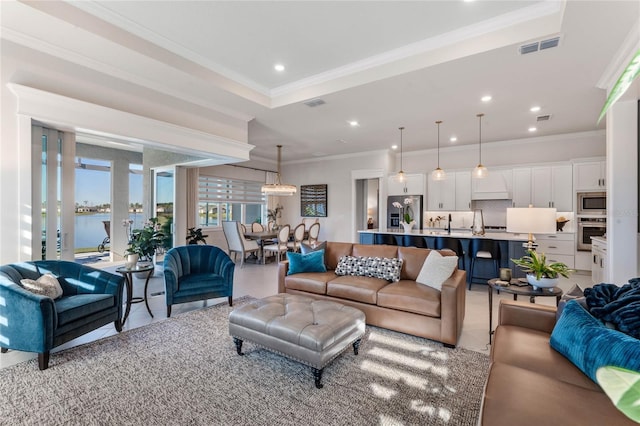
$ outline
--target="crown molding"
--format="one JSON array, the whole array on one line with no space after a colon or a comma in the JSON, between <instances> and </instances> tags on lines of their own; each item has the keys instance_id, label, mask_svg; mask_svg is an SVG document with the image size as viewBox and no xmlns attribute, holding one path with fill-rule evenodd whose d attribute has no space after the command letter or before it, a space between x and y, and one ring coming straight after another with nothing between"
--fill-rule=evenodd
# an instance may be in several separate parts
<instances>
[{"instance_id":1,"label":"crown molding","mask_svg":"<svg viewBox=\"0 0 640 426\"><path fill-rule=\"evenodd\" d=\"M596 85L599 88L604 89L608 92L615 84L620 75L622 74L632 58L639 49L640 51L640 19L638 19L601 76Z\"/></svg>"}]
</instances>

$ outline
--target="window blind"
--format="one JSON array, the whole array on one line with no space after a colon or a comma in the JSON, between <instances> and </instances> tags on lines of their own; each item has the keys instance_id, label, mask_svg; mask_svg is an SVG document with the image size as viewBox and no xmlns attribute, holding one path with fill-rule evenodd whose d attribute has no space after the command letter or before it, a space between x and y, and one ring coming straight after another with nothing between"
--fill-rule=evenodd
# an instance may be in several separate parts
<instances>
[{"instance_id":1,"label":"window blind","mask_svg":"<svg viewBox=\"0 0 640 426\"><path fill-rule=\"evenodd\" d=\"M201 202L224 202L247 203L265 203L265 197L261 190L262 182L246 181L242 180L199 175L198 196Z\"/></svg>"}]
</instances>

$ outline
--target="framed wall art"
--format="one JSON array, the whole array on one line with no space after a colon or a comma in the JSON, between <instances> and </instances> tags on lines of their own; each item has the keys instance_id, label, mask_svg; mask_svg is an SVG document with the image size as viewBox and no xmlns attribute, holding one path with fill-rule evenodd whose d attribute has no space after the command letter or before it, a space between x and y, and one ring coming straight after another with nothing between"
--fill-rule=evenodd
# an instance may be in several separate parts
<instances>
[{"instance_id":1,"label":"framed wall art","mask_svg":"<svg viewBox=\"0 0 640 426\"><path fill-rule=\"evenodd\" d=\"M327 217L327 184L319 184L317 185L301 185L300 188L301 212L301 217Z\"/></svg>"}]
</instances>

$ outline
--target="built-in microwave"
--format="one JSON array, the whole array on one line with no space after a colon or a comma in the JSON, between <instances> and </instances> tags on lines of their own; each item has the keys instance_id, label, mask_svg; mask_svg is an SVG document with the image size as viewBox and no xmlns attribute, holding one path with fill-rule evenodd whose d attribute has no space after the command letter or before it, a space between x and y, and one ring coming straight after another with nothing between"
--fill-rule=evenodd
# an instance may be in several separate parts
<instances>
[{"instance_id":1,"label":"built-in microwave","mask_svg":"<svg viewBox=\"0 0 640 426\"><path fill-rule=\"evenodd\" d=\"M577 215L606 215L606 192L577 192Z\"/></svg>"}]
</instances>

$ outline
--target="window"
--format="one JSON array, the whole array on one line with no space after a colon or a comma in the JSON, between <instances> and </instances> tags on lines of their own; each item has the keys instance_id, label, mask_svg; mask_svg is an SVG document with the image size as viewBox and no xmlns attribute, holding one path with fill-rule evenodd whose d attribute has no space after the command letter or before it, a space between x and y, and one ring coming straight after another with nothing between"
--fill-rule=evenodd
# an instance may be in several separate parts
<instances>
[{"instance_id":1,"label":"window","mask_svg":"<svg viewBox=\"0 0 640 426\"><path fill-rule=\"evenodd\" d=\"M199 226L209 226L220 227L223 220L236 220L242 223L264 222L266 197L261 193L262 182L245 181L241 180L200 175L199 180L199 187L198 220Z\"/></svg>"}]
</instances>

